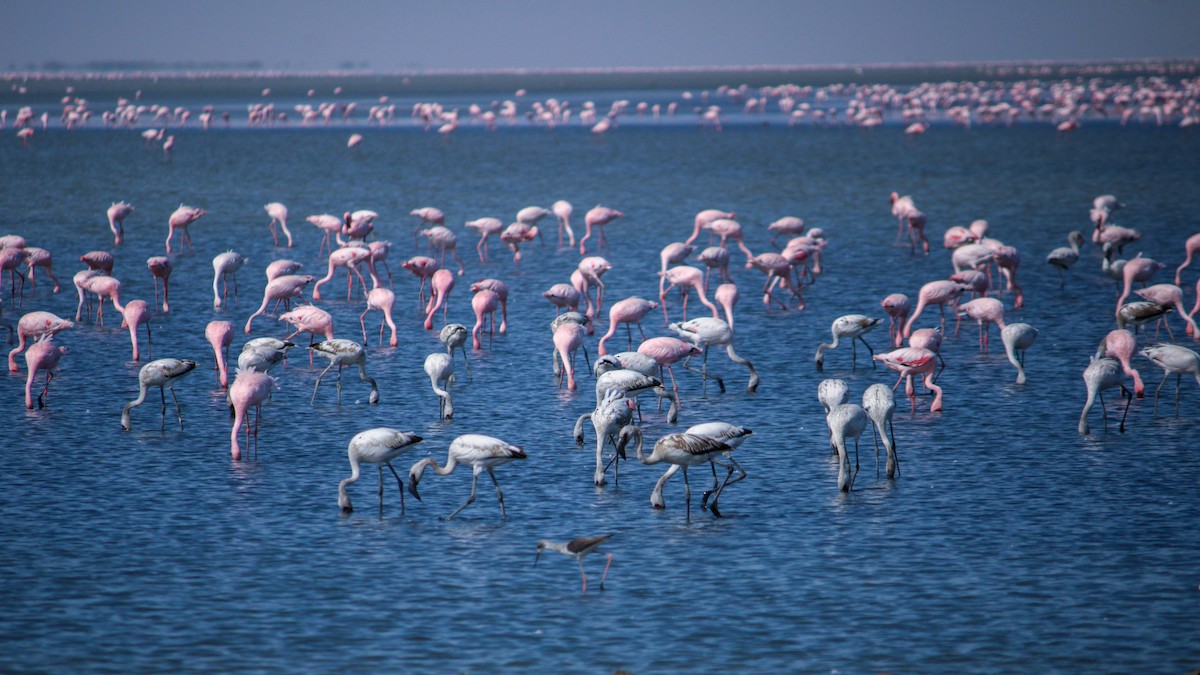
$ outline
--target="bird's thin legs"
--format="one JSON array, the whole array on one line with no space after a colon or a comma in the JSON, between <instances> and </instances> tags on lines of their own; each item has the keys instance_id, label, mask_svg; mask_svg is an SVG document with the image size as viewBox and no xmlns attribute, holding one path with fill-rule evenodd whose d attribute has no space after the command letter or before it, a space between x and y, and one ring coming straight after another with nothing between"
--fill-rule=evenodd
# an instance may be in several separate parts
<instances>
[{"instance_id":1,"label":"bird's thin legs","mask_svg":"<svg viewBox=\"0 0 1200 675\"><path fill-rule=\"evenodd\" d=\"M175 406L180 427L181 431L183 428L183 423L181 411L179 403L176 394L171 386L172 396Z\"/></svg>"}]
</instances>

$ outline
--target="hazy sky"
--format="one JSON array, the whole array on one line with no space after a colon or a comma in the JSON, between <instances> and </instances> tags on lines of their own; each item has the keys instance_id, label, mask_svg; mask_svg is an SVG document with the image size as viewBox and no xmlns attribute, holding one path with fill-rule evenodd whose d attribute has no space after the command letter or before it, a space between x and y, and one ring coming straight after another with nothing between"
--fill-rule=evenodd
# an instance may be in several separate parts
<instances>
[{"instance_id":1,"label":"hazy sky","mask_svg":"<svg viewBox=\"0 0 1200 675\"><path fill-rule=\"evenodd\" d=\"M507 0L0 0L0 70L23 69L53 61L75 66L92 61L138 61L208 63L260 62L265 68L328 69L350 64L382 71L408 70L657 66L713 66L1005 60L1073 60L1200 56L1200 0L823 0Z\"/></svg>"}]
</instances>

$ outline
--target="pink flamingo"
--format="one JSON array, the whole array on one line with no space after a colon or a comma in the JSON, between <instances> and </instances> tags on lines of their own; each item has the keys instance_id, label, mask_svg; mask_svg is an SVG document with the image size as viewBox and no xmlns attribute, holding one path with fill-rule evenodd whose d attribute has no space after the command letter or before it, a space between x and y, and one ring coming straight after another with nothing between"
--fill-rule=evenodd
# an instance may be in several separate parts
<instances>
[{"instance_id":1,"label":"pink flamingo","mask_svg":"<svg viewBox=\"0 0 1200 675\"><path fill-rule=\"evenodd\" d=\"M734 283L728 268L730 257L729 249L717 246L705 248L695 259L705 265L705 277L704 281L706 292L709 287L709 280L711 272L715 269L720 270L722 280L727 283Z\"/></svg>"},{"instance_id":2,"label":"pink flamingo","mask_svg":"<svg viewBox=\"0 0 1200 675\"><path fill-rule=\"evenodd\" d=\"M379 215L373 211L362 210L353 212L344 212L342 224L337 234L337 242L343 246L346 242L341 239L342 235L352 241L356 240L363 241L373 232L373 221Z\"/></svg>"},{"instance_id":3,"label":"pink flamingo","mask_svg":"<svg viewBox=\"0 0 1200 675\"><path fill-rule=\"evenodd\" d=\"M323 238L317 256L321 256L327 247L332 253L332 245L331 236L340 234L342 228L344 223L342 219L330 214L310 215L305 219L314 225L323 232Z\"/></svg>"},{"instance_id":4,"label":"pink flamingo","mask_svg":"<svg viewBox=\"0 0 1200 675\"><path fill-rule=\"evenodd\" d=\"M463 262L457 253L457 237L452 231L441 225L420 231L421 235L426 237L434 251L439 253L439 264L444 265L445 253L449 251L459 267L458 275L463 275L465 271Z\"/></svg>"},{"instance_id":5,"label":"pink flamingo","mask_svg":"<svg viewBox=\"0 0 1200 675\"><path fill-rule=\"evenodd\" d=\"M192 250L192 242L189 232L189 226L200 218L207 214L205 210L181 204L172 214L169 219L169 232L166 241L166 253L171 254L171 240L176 229L180 229L181 237L181 250L185 245L188 250Z\"/></svg>"},{"instance_id":6,"label":"pink flamingo","mask_svg":"<svg viewBox=\"0 0 1200 675\"><path fill-rule=\"evenodd\" d=\"M85 304L86 301L89 317L91 308L90 297L86 296L85 291L88 280L100 274L97 270L84 269L78 272L73 277L72 282L76 288L78 297L77 310L75 321L80 322Z\"/></svg>"},{"instance_id":7,"label":"pink flamingo","mask_svg":"<svg viewBox=\"0 0 1200 675\"><path fill-rule=\"evenodd\" d=\"M714 294L714 298L719 305L721 305L725 316L725 320L732 331L734 327L734 308L740 298L740 294L737 286L733 283L726 283L719 285Z\"/></svg>"},{"instance_id":8,"label":"pink flamingo","mask_svg":"<svg viewBox=\"0 0 1200 675\"><path fill-rule=\"evenodd\" d=\"M1181 285L1181 275L1184 269L1190 266L1194 256L1200 251L1200 232L1190 236L1185 242L1185 247L1186 259L1177 269L1175 279L1175 285Z\"/></svg>"},{"instance_id":9,"label":"pink flamingo","mask_svg":"<svg viewBox=\"0 0 1200 675\"><path fill-rule=\"evenodd\" d=\"M592 256L581 259L577 267L585 282L584 295L588 296L590 287L594 285L597 289L596 302L586 315L590 318L598 316L602 312L603 296L606 287L601 278L606 272L612 269L611 263L602 257Z\"/></svg>"},{"instance_id":10,"label":"pink flamingo","mask_svg":"<svg viewBox=\"0 0 1200 675\"><path fill-rule=\"evenodd\" d=\"M914 348L926 349L933 352L937 355L939 362L939 374L945 367L945 363L940 351L944 338L944 334L938 329L928 328L914 330L908 340L908 346ZM936 381L936 374L934 378Z\"/></svg>"},{"instance_id":11,"label":"pink flamingo","mask_svg":"<svg viewBox=\"0 0 1200 675\"><path fill-rule=\"evenodd\" d=\"M168 281L172 271L172 265L170 259L165 256L154 256L147 259L146 263L148 268L154 279L156 296L155 297L157 303L159 282L161 279L162 291L162 312L169 312L168 293Z\"/></svg>"},{"instance_id":12,"label":"pink flamingo","mask_svg":"<svg viewBox=\"0 0 1200 675\"><path fill-rule=\"evenodd\" d=\"M660 294L660 304L663 308L665 323L670 323L666 305L666 294L678 286L682 299L683 322L687 320L686 312L689 296L693 291L697 294L700 300L712 313L714 317L719 317L719 311L715 305L709 301L705 295L703 285L703 272L695 267L687 266L677 266L660 273L666 280L668 285Z\"/></svg>"},{"instance_id":13,"label":"pink flamingo","mask_svg":"<svg viewBox=\"0 0 1200 675\"><path fill-rule=\"evenodd\" d=\"M889 202L892 216L898 219L898 231L895 245L899 245L909 213L916 211L915 204L911 196L901 196L896 192L892 192L889 197Z\"/></svg>"},{"instance_id":14,"label":"pink flamingo","mask_svg":"<svg viewBox=\"0 0 1200 675\"><path fill-rule=\"evenodd\" d=\"M35 342L46 336L52 336L75 325L71 320L63 319L52 313L43 311L25 313L18 322L17 328L18 344L8 355L8 367L10 372L19 372L15 357L25 349L27 344Z\"/></svg>"},{"instance_id":15,"label":"pink flamingo","mask_svg":"<svg viewBox=\"0 0 1200 675\"><path fill-rule=\"evenodd\" d=\"M31 345L25 355L25 359L28 373L25 388L25 408L33 409L32 387L37 371L46 370L46 383L37 400L39 407L44 407L49 385L58 369L58 364L61 356L67 352L66 347L58 347L53 344L53 335L48 335Z\"/></svg>"},{"instance_id":16,"label":"pink flamingo","mask_svg":"<svg viewBox=\"0 0 1200 675\"><path fill-rule=\"evenodd\" d=\"M425 299L424 294L426 286L429 280L440 267L435 259L425 256L414 256L400 265L404 268L408 270L421 280L419 290L418 305L425 304Z\"/></svg>"},{"instance_id":17,"label":"pink flamingo","mask_svg":"<svg viewBox=\"0 0 1200 675\"><path fill-rule=\"evenodd\" d=\"M643 341L639 346L637 352L653 358L660 368L660 380L661 378L661 369L665 368L670 376L675 400L679 401L678 387L672 369L672 365L683 359L703 354L703 349L690 342L672 337L657 337ZM681 403L677 403L679 409L682 409Z\"/></svg>"},{"instance_id":18,"label":"pink flamingo","mask_svg":"<svg viewBox=\"0 0 1200 675\"><path fill-rule=\"evenodd\" d=\"M20 278L20 295L23 296L24 286L27 277L17 269L25 261L25 252L23 248L2 248L0 252L0 291L2 291L3 283L3 272L8 270L10 283L10 299L18 298L17 279Z\"/></svg>"},{"instance_id":19,"label":"pink flamingo","mask_svg":"<svg viewBox=\"0 0 1200 675\"><path fill-rule=\"evenodd\" d=\"M906 393L910 398L915 413L915 392L911 376L918 375L924 375L923 381L927 389L935 393L935 397L930 407L930 412L938 412L943 410L943 390L933 382L933 378L936 361L936 354L930 350L910 347L897 349L886 353L874 355L873 358L882 362L891 369L899 373L899 378L892 388L896 389L901 381L907 378Z\"/></svg>"},{"instance_id":20,"label":"pink flamingo","mask_svg":"<svg viewBox=\"0 0 1200 675\"><path fill-rule=\"evenodd\" d=\"M927 305L938 305L941 312L941 326L943 333L945 329L945 306L948 304L954 307L960 295L966 288L957 282L946 280L937 280L925 284L919 292L917 307L904 325L903 336L908 338L912 333L912 327Z\"/></svg>"},{"instance_id":21,"label":"pink flamingo","mask_svg":"<svg viewBox=\"0 0 1200 675\"><path fill-rule=\"evenodd\" d=\"M694 228L692 233L684 243L687 244L692 244L699 235L704 225L718 218L732 219L736 218L736 214L731 212L726 212L714 209L706 209L697 213L694 220Z\"/></svg>"},{"instance_id":22,"label":"pink flamingo","mask_svg":"<svg viewBox=\"0 0 1200 675\"><path fill-rule=\"evenodd\" d=\"M266 307L271 300L290 302L290 298L298 298L304 301L303 291L306 286L316 280L310 275L284 275L271 280L265 287L263 300L259 308L248 319L243 330L246 334L250 333L253 320L266 312Z\"/></svg>"},{"instance_id":23,"label":"pink flamingo","mask_svg":"<svg viewBox=\"0 0 1200 675\"><path fill-rule=\"evenodd\" d=\"M114 259L111 253L101 251L92 251L81 256L80 260L86 264L88 269L102 272L111 276L114 265Z\"/></svg>"},{"instance_id":24,"label":"pink flamingo","mask_svg":"<svg viewBox=\"0 0 1200 675\"><path fill-rule=\"evenodd\" d=\"M536 225L541 220L552 213L551 211L539 206L528 206L519 210L516 216L516 221L532 226Z\"/></svg>"},{"instance_id":25,"label":"pink flamingo","mask_svg":"<svg viewBox=\"0 0 1200 675\"><path fill-rule=\"evenodd\" d=\"M292 237L287 226L287 222L288 210L284 204L277 202L272 202L263 207L266 212L271 218L269 225L273 239L274 246L278 247L278 240L276 230L276 224L277 222L288 240L288 248L292 248Z\"/></svg>"},{"instance_id":26,"label":"pink flamingo","mask_svg":"<svg viewBox=\"0 0 1200 675\"><path fill-rule=\"evenodd\" d=\"M433 327L433 317L439 309L444 308L444 323L446 318L445 314L448 310L447 298L455 285L455 275L448 270L440 269L431 277L431 296L426 307L426 317L424 323L424 328L430 331Z\"/></svg>"},{"instance_id":27,"label":"pink flamingo","mask_svg":"<svg viewBox=\"0 0 1200 675\"><path fill-rule=\"evenodd\" d=\"M104 276L93 276L84 281L84 289L97 295L99 304L97 318L99 325L103 326L103 309L105 297L110 299L115 309L120 312L124 311L119 299L121 282L114 277Z\"/></svg>"},{"instance_id":28,"label":"pink flamingo","mask_svg":"<svg viewBox=\"0 0 1200 675\"><path fill-rule=\"evenodd\" d=\"M213 348L220 387L228 387L228 379L227 366L229 350L233 338L234 330L232 323L228 321L216 320L208 322L205 331L205 338Z\"/></svg>"},{"instance_id":29,"label":"pink flamingo","mask_svg":"<svg viewBox=\"0 0 1200 675\"><path fill-rule=\"evenodd\" d=\"M592 235L593 228L597 231L598 246L607 246L607 241L604 232L604 226L624 215L621 211L598 205L588 211L585 215L585 224L586 230L585 235L580 241L580 255L586 255L586 242Z\"/></svg>"},{"instance_id":30,"label":"pink flamingo","mask_svg":"<svg viewBox=\"0 0 1200 675\"><path fill-rule=\"evenodd\" d=\"M1124 283L1124 288L1116 303L1117 312L1130 294L1134 282L1146 282L1159 270L1163 268L1163 264L1152 259L1138 257L1127 261L1122 272Z\"/></svg>"},{"instance_id":31,"label":"pink flamingo","mask_svg":"<svg viewBox=\"0 0 1200 675\"><path fill-rule=\"evenodd\" d=\"M390 347L396 347L398 343L395 324L393 320L392 313L395 297L392 290L382 287L376 287L367 293L367 307L360 316L360 323L363 333L363 344L367 344L365 329L365 315L372 310L383 311L384 318L380 325L379 340L382 345L384 322L388 325L391 331L391 335L389 343Z\"/></svg>"},{"instance_id":32,"label":"pink flamingo","mask_svg":"<svg viewBox=\"0 0 1200 675\"><path fill-rule=\"evenodd\" d=\"M137 329L139 325L146 325L148 344L153 340L150 327L150 312L148 303L142 300L132 300L120 309L123 316L121 328L128 328L132 345L132 361L140 361L140 356Z\"/></svg>"},{"instance_id":33,"label":"pink flamingo","mask_svg":"<svg viewBox=\"0 0 1200 675\"><path fill-rule=\"evenodd\" d=\"M476 246L481 262L487 262L488 258L487 238L491 235L499 235L504 228L502 221L496 218L488 217L484 217L476 220L464 222L467 228L480 234L480 239Z\"/></svg>"},{"instance_id":34,"label":"pink flamingo","mask_svg":"<svg viewBox=\"0 0 1200 675\"><path fill-rule=\"evenodd\" d=\"M410 215L418 218L419 222L414 228L414 247L417 244L418 232L423 224L434 225L444 225L445 221L445 215L441 210L435 207L423 207L411 211Z\"/></svg>"},{"instance_id":35,"label":"pink flamingo","mask_svg":"<svg viewBox=\"0 0 1200 675\"><path fill-rule=\"evenodd\" d=\"M564 309L577 311L580 302L583 298L582 293L571 284L563 283L559 283L553 285L541 294L556 307L556 315L560 313Z\"/></svg>"},{"instance_id":36,"label":"pink flamingo","mask_svg":"<svg viewBox=\"0 0 1200 675\"><path fill-rule=\"evenodd\" d=\"M268 282L284 275L294 275L303 267L302 263L296 261L285 259L282 259L271 262L265 269L265 275Z\"/></svg>"},{"instance_id":37,"label":"pink flamingo","mask_svg":"<svg viewBox=\"0 0 1200 675\"><path fill-rule=\"evenodd\" d=\"M162 146L164 154L164 161L169 162L171 152L175 144L175 135L168 135Z\"/></svg>"},{"instance_id":38,"label":"pink flamingo","mask_svg":"<svg viewBox=\"0 0 1200 675\"><path fill-rule=\"evenodd\" d=\"M261 416L261 404L269 397L274 384L274 379L265 373L252 370L239 370L228 390L229 401L234 411L234 419L231 435L231 455L233 460L240 460L242 454L238 439L239 432L244 422L246 426L247 443L250 442L251 429L247 418L249 409L253 406L258 412L253 431L255 445L257 443L258 429L258 420Z\"/></svg>"},{"instance_id":39,"label":"pink flamingo","mask_svg":"<svg viewBox=\"0 0 1200 675\"><path fill-rule=\"evenodd\" d=\"M958 313L970 317L978 322L980 331L979 344L980 351L987 352L989 343L988 326L994 322L1001 331L1005 328L1003 303L994 298L985 297L972 300L959 306Z\"/></svg>"},{"instance_id":40,"label":"pink flamingo","mask_svg":"<svg viewBox=\"0 0 1200 675\"><path fill-rule=\"evenodd\" d=\"M763 288L763 302L770 307L770 302L773 298L784 310L788 309L787 303L775 296L773 290L777 285L781 285L790 290L794 296L799 297L799 304L797 309L804 309L805 305L803 297L799 287L793 284L791 280L792 265L782 254L767 252L751 258L748 262L747 267L752 267L766 273L767 278Z\"/></svg>"},{"instance_id":41,"label":"pink flamingo","mask_svg":"<svg viewBox=\"0 0 1200 675\"><path fill-rule=\"evenodd\" d=\"M712 232L718 236L720 240L719 245L722 247L727 247L727 240L732 239L736 242L741 251L746 255L748 263L754 257L749 248L744 244L743 233L741 225L734 220L726 218L718 218L705 223L703 228Z\"/></svg>"},{"instance_id":42,"label":"pink flamingo","mask_svg":"<svg viewBox=\"0 0 1200 675\"><path fill-rule=\"evenodd\" d=\"M890 316L889 333L889 338L894 347L900 347L902 343L902 327L909 314L911 304L907 295L900 293L896 293L886 296L880 303L885 312Z\"/></svg>"},{"instance_id":43,"label":"pink flamingo","mask_svg":"<svg viewBox=\"0 0 1200 675\"><path fill-rule=\"evenodd\" d=\"M1194 321L1186 311L1183 305L1183 292L1179 286L1172 284L1156 284L1133 292L1143 299L1162 305L1173 306L1186 323L1186 334L1200 339L1200 334ZM1174 339L1165 316L1159 321L1167 327L1169 336Z\"/></svg>"},{"instance_id":44,"label":"pink flamingo","mask_svg":"<svg viewBox=\"0 0 1200 675\"><path fill-rule=\"evenodd\" d=\"M568 247L574 247L575 243L575 238L570 223L570 218L573 212L573 206L568 202L564 200L560 200L553 203L551 209L558 221L559 225L558 232L559 240L558 244L559 248L563 248L563 233L565 228L568 239Z\"/></svg>"},{"instance_id":45,"label":"pink flamingo","mask_svg":"<svg viewBox=\"0 0 1200 675\"><path fill-rule=\"evenodd\" d=\"M52 292L57 294L61 290L59 281L52 272L52 257L50 252L46 249L35 247L26 247L24 250L28 274L32 289L36 289L36 280L35 273L37 267L43 267L46 273L54 284Z\"/></svg>"},{"instance_id":46,"label":"pink flamingo","mask_svg":"<svg viewBox=\"0 0 1200 675\"><path fill-rule=\"evenodd\" d=\"M665 281L661 272L665 272L668 268L685 262L687 258L694 250L693 246L680 242L673 242L664 247L660 252L660 260L661 264L660 273L660 293L663 292ZM708 275L706 270L705 278L706 288Z\"/></svg>"},{"instance_id":47,"label":"pink flamingo","mask_svg":"<svg viewBox=\"0 0 1200 675\"><path fill-rule=\"evenodd\" d=\"M314 300L322 300L319 291L320 286L333 278L336 268L345 267L348 271L347 301L351 296L354 276L357 276L365 292L366 286L365 280L357 268L357 264L365 261L372 255L368 247L351 246L334 250L328 257L328 270L327 275L315 283L313 293Z\"/></svg>"},{"instance_id":48,"label":"pink flamingo","mask_svg":"<svg viewBox=\"0 0 1200 675\"><path fill-rule=\"evenodd\" d=\"M375 271L377 265L381 263L387 272L389 287L392 283L392 276L390 270L390 266L386 263L390 253L391 241L377 241L369 242L368 247L371 253L368 263L369 270ZM380 284L374 273L372 275L376 285Z\"/></svg>"},{"instance_id":49,"label":"pink flamingo","mask_svg":"<svg viewBox=\"0 0 1200 675\"><path fill-rule=\"evenodd\" d=\"M965 245L976 242L976 236L968 229L961 226L951 226L945 233L943 239L944 248L953 250Z\"/></svg>"},{"instance_id":50,"label":"pink flamingo","mask_svg":"<svg viewBox=\"0 0 1200 675\"><path fill-rule=\"evenodd\" d=\"M284 338L285 343L303 332L310 333L310 346L317 335L323 335L326 340L333 340L333 319L330 313L313 305L303 305L280 316L279 320L290 324L295 330Z\"/></svg>"},{"instance_id":51,"label":"pink flamingo","mask_svg":"<svg viewBox=\"0 0 1200 675\"><path fill-rule=\"evenodd\" d=\"M469 289L473 294L483 289L493 290L497 294L502 315L502 321L498 330L502 334L507 333L507 302L509 291L507 284L499 279L487 278L478 281L472 284Z\"/></svg>"},{"instance_id":52,"label":"pink flamingo","mask_svg":"<svg viewBox=\"0 0 1200 675\"><path fill-rule=\"evenodd\" d=\"M563 371L567 374L568 390L573 391L577 388L572 361L574 354L583 344L585 332L585 328L579 324L568 320L560 323L553 335L553 341L557 355L561 361Z\"/></svg>"},{"instance_id":53,"label":"pink flamingo","mask_svg":"<svg viewBox=\"0 0 1200 675\"><path fill-rule=\"evenodd\" d=\"M791 237L799 236L803 233L805 225L803 220L797 217L791 216L784 216L768 225L768 231L774 233L770 241L772 246L776 245L777 236L784 235Z\"/></svg>"},{"instance_id":54,"label":"pink flamingo","mask_svg":"<svg viewBox=\"0 0 1200 675\"><path fill-rule=\"evenodd\" d=\"M482 345L479 335L485 322L484 315L491 315L491 329L488 334L494 333L495 326L494 321L494 314L499 305L499 297L496 292L488 289L483 289L475 293L472 299L472 307L477 319L472 331L473 343L473 348L476 352L482 349Z\"/></svg>"},{"instance_id":55,"label":"pink flamingo","mask_svg":"<svg viewBox=\"0 0 1200 675\"><path fill-rule=\"evenodd\" d=\"M120 245L123 243L123 220L134 211L135 208L123 201L113 203L107 210L107 216L111 230L114 236L114 245Z\"/></svg>"},{"instance_id":56,"label":"pink flamingo","mask_svg":"<svg viewBox=\"0 0 1200 675\"><path fill-rule=\"evenodd\" d=\"M214 294L214 308L220 308L227 297L228 291L228 279L232 276L236 303L237 299L237 289L236 274L244 265L246 261L242 255L234 251L227 251L214 257L212 263L214 274L213 288ZM222 281L222 292L218 293L218 283Z\"/></svg>"},{"instance_id":57,"label":"pink flamingo","mask_svg":"<svg viewBox=\"0 0 1200 675\"><path fill-rule=\"evenodd\" d=\"M505 228L500 234L500 239L514 252L514 265L519 264L522 257L519 248L520 244L525 242L530 241L539 235L538 228L522 222L514 222Z\"/></svg>"},{"instance_id":58,"label":"pink flamingo","mask_svg":"<svg viewBox=\"0 0 1200 675\"><path fill-rule=\"evenodd\" d=\"M601 356L607 354L605 342L614 335L620 322L626 324L630 350L632 350L632 333L630 324L637 324L643 340L646 339L641 323L647 314L658 307L658 303L635 296L617 302L611 306L609 314L609 328L599 341L598 352Z\"/></svg>"},{"instance_id":59,"label":"pink flamingo","mask_svg":"<svg viewBox=\"0 0 1200 675\"><path fill-rule=\"evenodd\" d=\"M910 245L910 253L915 254L916 248L919 241L924 254L928 255L930 247L928 240L925 236L924 229L927 223L927 216L922 212L917 210L908 213L906 217L909 225Z\"/></svg>"},{"instance_id":60,"label":"pink flamingo","mask_svg":"<svg viewBox=\"0 0 1200 675\"><path fill-rule=\"evenodd\" d=\"M1020 254L1014 246L1000 245L994 251L995 261L1000 273L1006 280L1006 290L1013 293L1014 297L1013 302L1015 309L1021 309L1023 305L1023 290L1017 281L1017 274L1020 263Z\"/></svg>"},{"instance_id":61,"label":"pink flamingo","mask_svg":"<svg viewBox=\"0 0 1200 675\"><path fill-rule=\"evenodd\" d=\"M1131 360L1137 349L1136 338L1133 333L1125 329L1120 328L1110 331L1100 343L1094 358L1099 359L1106 356L1117 359L1125 373L1134 379L1134 394L1140 399L1144 394L1144 384L1137 370L1132 367Z\"/></svg>"}]
</instances>

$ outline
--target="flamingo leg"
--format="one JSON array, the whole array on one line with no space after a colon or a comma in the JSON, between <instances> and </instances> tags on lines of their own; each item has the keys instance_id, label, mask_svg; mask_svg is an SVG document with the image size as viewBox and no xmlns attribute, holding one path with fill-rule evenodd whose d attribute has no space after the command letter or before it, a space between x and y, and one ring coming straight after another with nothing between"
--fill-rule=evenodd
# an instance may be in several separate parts
<instances>
[{"instance_id":1,"label":"flamingo leg","mask_svg":"<svg viewBox=\"0 0 1200 675\"><path fill-rule=\"evenodd\" d=\"M600 585L601 590L604 590L604 585L607 573L612 562L613 554L609 553L610 554L605 554L607 559L606 565L604 571L602 575L602 579Z\"/></svg>"}]
</instances>

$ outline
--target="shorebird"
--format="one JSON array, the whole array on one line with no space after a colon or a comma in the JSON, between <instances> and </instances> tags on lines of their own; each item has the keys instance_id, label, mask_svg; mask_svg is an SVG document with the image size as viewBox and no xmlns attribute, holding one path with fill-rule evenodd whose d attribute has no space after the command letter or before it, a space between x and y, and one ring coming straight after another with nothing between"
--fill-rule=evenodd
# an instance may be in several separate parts
<instances>
[{"instance_id":1,"label":"shorebird","mask_svg":"<svg viewBox=\"0 0 1200 675\"><path fill-rule=\"evenodd\" d=\"M856 341L860 341L866 346L873 359L874 351L862 336L872 330L880 324L882 320L859 314L852 314L839 317L832 322L831 329L833 339L832 343L822 343L818 345L815 358L817 372L823 372L824 354L824 349L837 349L842 338L849 338L852 345L852 370L856 364ZM875 367L874 359L871 366Z\"/></svg>"},{"instance_id":2,"label":"shorebird","mask_svg":"<svg viewBox=\"0 0 1200 675\"><path fill-rule=\"evenodd\" d=\"M341 381L343 368L348 365L358 365L360 379L371 384L372 389L369 399L369 404L377 404L379 400L378 386L375 380L367 375L365 365L366 353L361 345L350 340L340 339L330 339L308 347L312 352L316 353L329 360L330 364L318 377L314 386L314 393L310 403L314 403L320 382L326 373L336 365L338 369L337 389L339 405L341 401Z\"/></svg>"},{"instance_id":3,"label":"shorebird","mask_svg":"<svg viewBox=\"0 0 1200 675\"><path fill-rule=\"evenodd\" d=\"M162 428L165 429L165 390L170 388L175 405L180 428L184 426L178 400L173 388L176 382L192 372L197 365L194 361L171 358L153 360L139 370L139 396L124 406L121 421L122 430L131 431L130 409L144 403L149 388L158 387L162 396Z\"/></svg>"},{"instance_id":4,"label":"shorebird","mask_svg":"<svg viewBox=\"0 0 1200 675\"><path fill-rule=\"evenodd\" d=\"M383 505L383 477L382 470L385 464L396 478L400 489L402 513L404 509L404 490L403 481L392 466L391 461L412 446L422 441L422 437L410 432L402 432L392 428L377 427L356 434L348 444L348 457L351 469L351 476L341 481L338 487L338 503L343 513L351 513L353 508L345 488L360 478L360 463L376 464L379 472L379 507L382 512Z\"/></svg>"},{"instance_id":5,"label":"shorebird","mask_svg":"<svg viewBox=\"0 0 1200 675\"><path fill-rule=\"evenodd\" d=\"M583 567L583 559L592 553L597 552L600 545L609 540L613 534L596 537L585 537L577 538L567 542L555 542L547 540L540 540L537 544L537 555L535 559L535 567L542 551L547 549L575 559L579 566L582 577L582 592L586 594L587 584L587 577ZM602 591L604 588L604 582L613 557L612 553L605 553L607 561L600 585Z\"/></svg>"},{"instance_id":6,"label":"shorebird","mask_svg":"<svg viewBox=\"0 0 1200 675\"><path fill-rule=\"evenodd\" d=\"M460 463L471 466L473 473L471 494L467 501L445 519L450 520L475 501L477 484L479 475L486 471L494 483L503 518L506 518L503 495L494 472L494 468L517 459L524 459L528 457L521 447L509 444L497 438L476 434L467 434L455 438L450 444L446 464L440 467L433 458L426 458L419 461L410 468L408 487L409 492L420 501L417 488L426 468L431 468L439 475L450 475Z\"/></svg>"}]
</instances>

